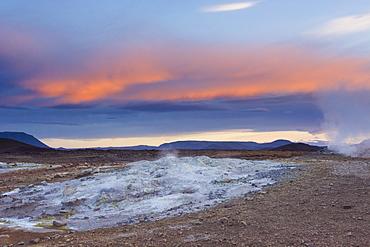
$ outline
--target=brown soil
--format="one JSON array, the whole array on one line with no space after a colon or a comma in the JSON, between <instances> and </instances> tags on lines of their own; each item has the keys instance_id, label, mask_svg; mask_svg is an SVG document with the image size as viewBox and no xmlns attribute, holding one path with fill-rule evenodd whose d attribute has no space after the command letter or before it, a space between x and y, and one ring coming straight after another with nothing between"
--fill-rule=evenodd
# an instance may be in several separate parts
<instances>
[{"instance_id":1,"label":"brown soil","mask_svg":"<svg viewBox=\"0 0 370 247\"><path fill-rule=\"evenodd\" d=\"M297 156L305 153L299 152L242 151L201 150L185 150L177 152L179 156L206 155L210 157L232 157L248 159L266 159L295 161L301 165L294 173L283 177L278 185L267 188L261 193L251 194L245 197L230 200L208 210L153 222L144 222L133 225L79 232L75 231L66 231L44 233L26 232L15 229L0 229L0 245L15 246L21 245L48 246L370 246L370 159L351 158L332 155L313 155ZM0 175L1 191L7 191L25 184L37 184L44 180L51 182L71 179L81 170L101 164L114 164L122 167L130 161L159 158L163 153L156 151L108 151L80 150L82 151L58 152L44 154L0 155L0 161L23 161L53 164L65 164L61 167L53 169L41 169L29 171L18 171Z\"/></svg>"}]
</instances>

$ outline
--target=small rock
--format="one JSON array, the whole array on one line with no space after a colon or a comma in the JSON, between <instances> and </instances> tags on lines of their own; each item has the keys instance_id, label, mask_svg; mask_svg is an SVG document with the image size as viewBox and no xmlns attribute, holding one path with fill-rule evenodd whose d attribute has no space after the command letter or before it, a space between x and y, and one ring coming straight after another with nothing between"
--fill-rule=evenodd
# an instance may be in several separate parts
<instances>
[{"instance_id":1,"label":"small rock","mask_svg":"<svg viewBox=\"0 0 370 247\"><path fill-rule=\"evenodd\" d=\"M346 236L350 236L349 237L353 236L353 233L352 232L348 232L347 234L346 232Z\"/></svg>"},{"instance_id":2,"label":"small rock","mask_svg":"<svg viewBox=\"0 0 370 247\"><path fill-rule=\"evenodd\" d=\"M346 209L351 209L352 207L353 206L346 205L341 208Z\"/></svg>"},{"instance_id":3,"label":"small rock","mask_svg":"<svg viewBox=\"0 0 370 247\"><path fill-rule=\"evenodd\" d=\"M66 226L67 224L67 222L63 219L61 217L57 217L53 222L53 225L57 227Z\"/></svg>"},{"instance_id":4,"label":"small rock","mask_svg":"<svg viewBox=\"0 0 370 247\"><path fill-rule=\"evenodd\" d=\"M59 234L55 234L51 236L50 235L50 239L59 239L60 237L60 235Z\"/></svg>"},{"instance_id":5,"label":"small rock","mask_svg":"<svg viewBox=\"0 0 370 247\"><path fill-rule=\"evenodd\" d=\"M230 202L226 202L225 204L224 202L224 208L229 208L233 206L234 205Z\"/></svg>"},{"instance_id":6,"label":"small rock","mask_svg":"<svg viewBox=\"0 0 370 247\"><path fill-rule=\"evenodd\" d=\"M0 235L0 239L7 238L11 237L7 234L3 234L5 235Z\"/></svg>"},{"instance_id":7,"label":"small rock","mask_svg":"<svg viewBox=\"0 0 370 247\"><path fill-rule=\"evenodd\" d=\"M41 241L40 240L39 238L37 238L30 240L30 243L33 244L37 244Z\"/></svg>"},{"instance_id":8,"label":"small rock","mask_svg":"<svg viewBox=\"0 0 370 247\"><path fill-rule=\"evenodd\" d=\"M93 169L87 169L82 171L77 174L76 174L75 178L79 178L87 176L92 174L93 173Z\"/></svg>"},{"instance_id":9,"label":"small rock","mask_svg":"<svg viewBox=\"0 0 370 247\"><path fill-rule=\"evenodd\" d=\"M224 217L220 218L219 220L221 224L225 224L228 220L228 218Z\"/></svg>"},{"instance_id":10,"label":"small rock","mask_svg":"<svg viewBox=\"0 0 370 247\"><path fill-rule=\"evenodd\" d=\"M18 245L22 245L26 244L22 241L18 243Z\"/></svg>"},{"instance_id":11,"label":"small rock","mask_svg":"<svg viewBox=\"0 0 370 247\"><path fill-rule=\"evenodd\" d=\"M196 221L195 220L194 225L201 225L203 223L200 221Z\"/></svg>"},{"instance_id":12,"label":"small rock","mask_svg":"<svg viewBox=\"0 0 370 247\"><path fill-rule=\"evenodd\" d=\"M100 173L101 171L102 170L98 167L94 169L93 169L92 173Z\"/></svg>"},{"instance_id":13,"label":"small rock","mask_svg":"<svg viewBox=\"0 0 370 247\"><path fill-rule=\"evenodd\" d=\"M58 173L59 174L55 174L54 177L55 178L63 178L63 175Z\"/></svg>"}]
</instances>

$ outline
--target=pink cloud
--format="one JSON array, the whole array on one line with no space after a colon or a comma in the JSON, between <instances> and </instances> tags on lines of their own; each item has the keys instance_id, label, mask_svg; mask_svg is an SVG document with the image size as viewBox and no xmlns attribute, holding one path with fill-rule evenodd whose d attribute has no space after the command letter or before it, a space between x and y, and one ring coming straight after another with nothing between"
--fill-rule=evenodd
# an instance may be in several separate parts
<instances>
[{"instance_id":1,"label":"pink cloud","mask_svg":"<svg viewBox=\"0 0 370 247\"><path fill-rule=\"evenodd\" d=\"M36 77L22 82L23 87L35 91L35 97L51 98L51 104L88 102L101 99L118 101L133 100L153 100L206 99L225 96L230 97L252 96L264 94L275 94L305 92L324 91L344 87L350 90L362 88L370 89L370 76L369 59L362 58L323 54L307 49L295 47L255 47L247 49L243 48L221 47L206 47L155 46L151 47L131 47L120 52L105 51L101 52L83 65L80 70L69 73L41 73Z\"/></svg>"}]
</instances>

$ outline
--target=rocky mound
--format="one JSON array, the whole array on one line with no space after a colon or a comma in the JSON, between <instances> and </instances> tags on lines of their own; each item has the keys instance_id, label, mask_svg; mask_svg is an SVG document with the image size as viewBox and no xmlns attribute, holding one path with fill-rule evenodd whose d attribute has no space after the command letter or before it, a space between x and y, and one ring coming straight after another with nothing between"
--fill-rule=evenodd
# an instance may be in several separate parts
<instances>
[{"instance_id":1,"label":"rocky mound","mask_svg":"<svg viewBox=\"0 0 370 247\"><path fill-rule=\"evenodd\" d=\"M4 138L0 138L0 153L16 153L35 152L41 152L50 151L53 149L47 148L42 148L30 145L25 143L10 139Z\"/></svg>"}]
</instances>

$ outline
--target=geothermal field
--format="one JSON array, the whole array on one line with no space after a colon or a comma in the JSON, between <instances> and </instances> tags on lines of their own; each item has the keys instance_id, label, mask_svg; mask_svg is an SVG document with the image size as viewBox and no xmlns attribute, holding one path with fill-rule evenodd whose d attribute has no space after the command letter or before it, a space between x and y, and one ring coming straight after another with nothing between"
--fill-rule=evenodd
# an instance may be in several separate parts
<instances>
[{"instance_id":1,"label":"geothermal field","mask_svg":"<svg viewBox=\"0 0 370 247\"><path fill-rule=\"evenodd\" d=\"M370 219L369 204L370 159L366 157L353 157L340 155L328 150L310 151L181 150L177 151L176 156L157 151L119 151L78 150L69 152L57 151L50 153L2 154L0 166L1 185L0 208L0 240L3 245L68 246L121 246L125 244L135 246L171 246L175 245L194 246L289 246L352 246L369 246ZM93 159L100 162L85 162ZM66 163L67 159L76 163Z\"/></svg>"},{"instance_id":2,"label":"geothermal field","mask_svg":"<svg viewBox=\"0 0 370 247\"><path fill-rule=\"evenodd\" d=\"M370 0L283 1L263 0L237 1L217 0L156 1L150 0L128 1L44 1L0 1L0 247L31 246L43 247L54 246L93 247L107 246L210 247L248 246L257 247L370 247Z\"/></svg>"}]
</instances>

